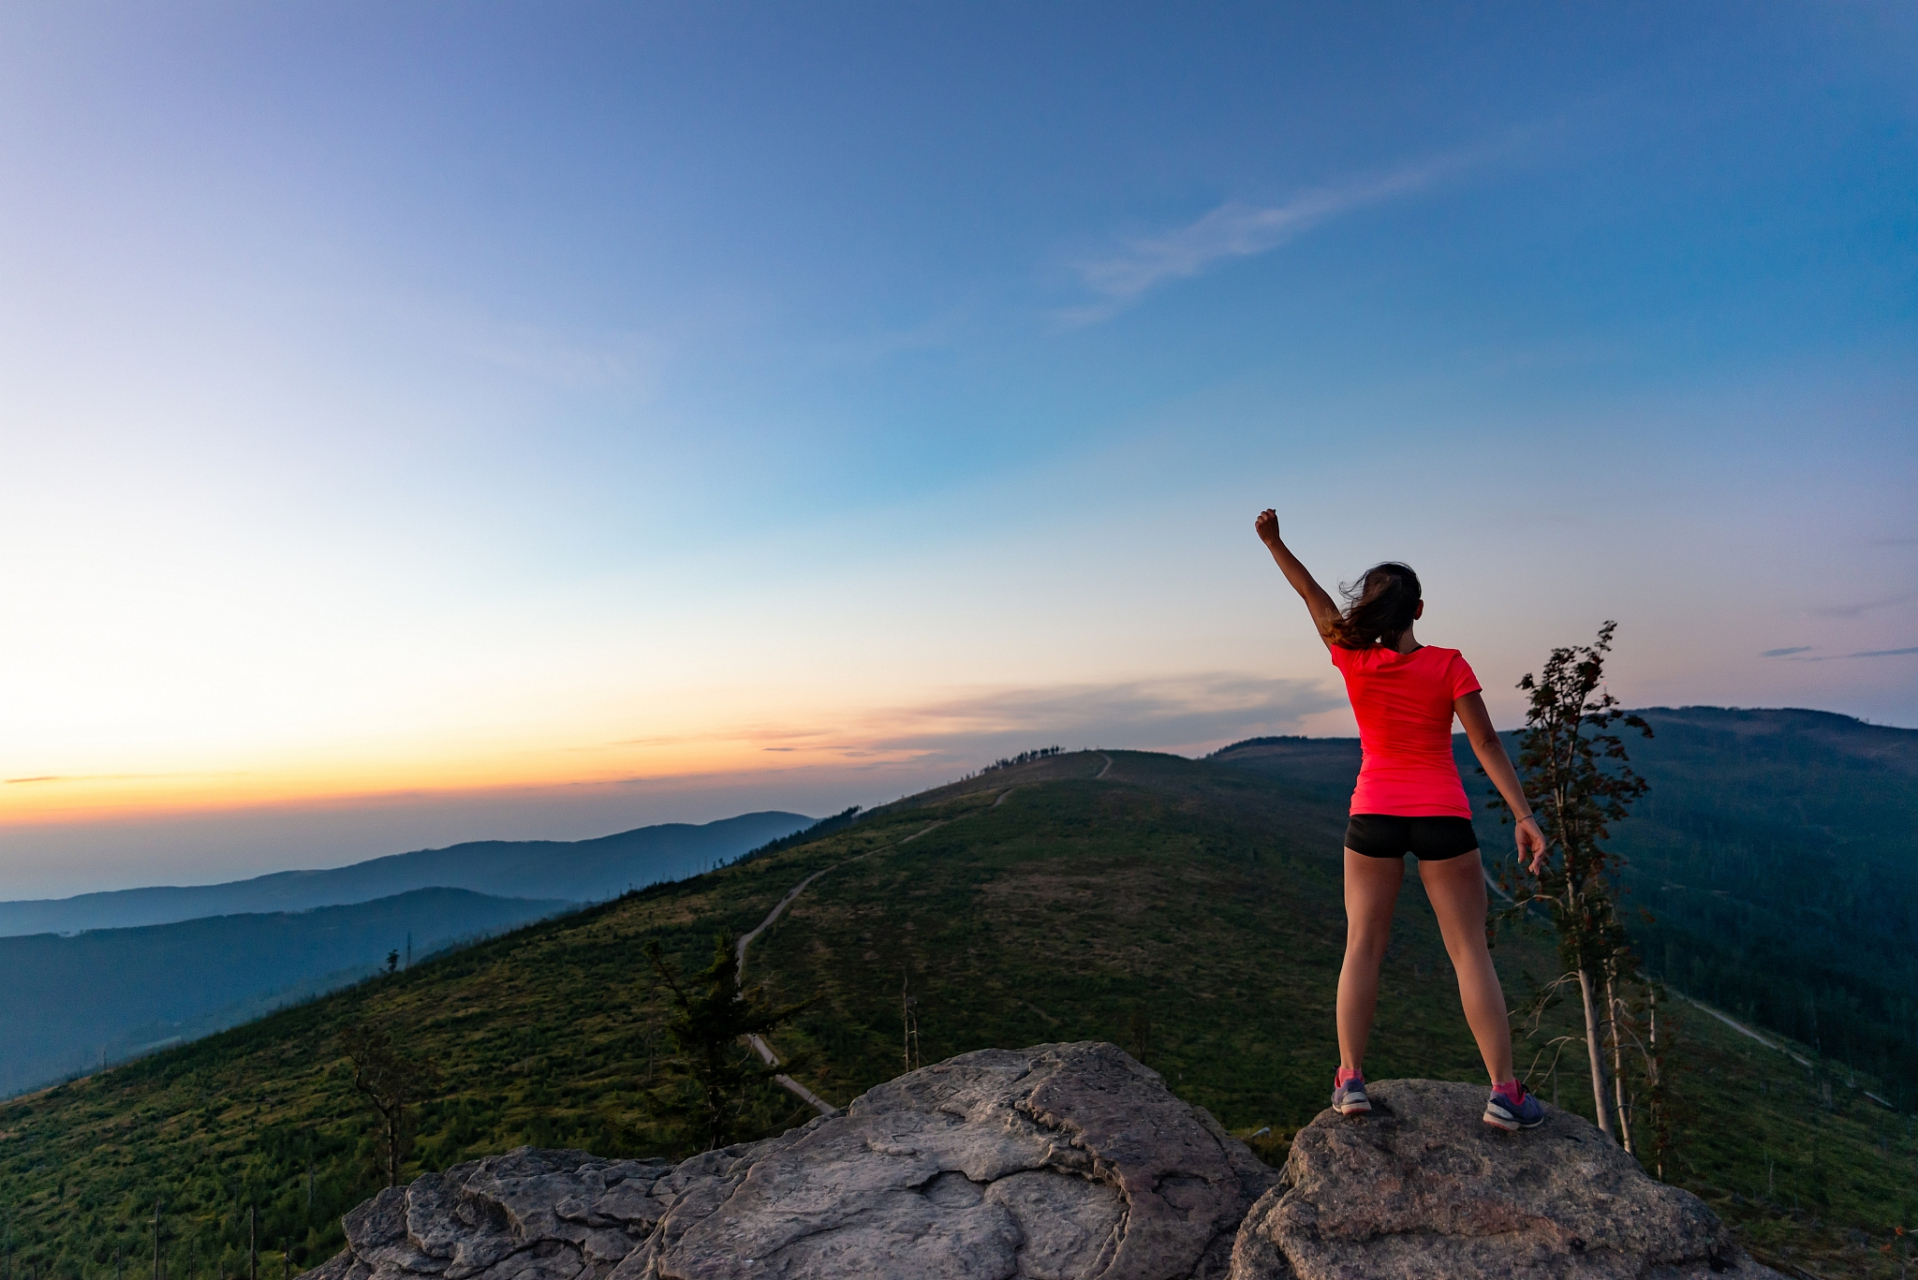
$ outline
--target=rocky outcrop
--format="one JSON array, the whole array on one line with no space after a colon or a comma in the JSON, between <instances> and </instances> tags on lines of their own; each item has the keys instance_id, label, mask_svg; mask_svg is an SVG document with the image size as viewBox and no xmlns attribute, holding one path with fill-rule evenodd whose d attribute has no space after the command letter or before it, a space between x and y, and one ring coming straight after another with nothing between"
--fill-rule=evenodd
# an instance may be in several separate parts
<instances>
[{"instance_id":1,"label":"rocky outcrop","mask_svg":"<svg viewBox=\"0 0 1918 1280\"><path fill-rule=\"evenodd\" d=\"M1554 1280L1703 1280L1707 1277L1783 1278L1745 1258L1722 1223L1693 1195L1650 1179L1631 1157L1582 1119L1550 1107L1542 1127L1510 1135L1480 1123L1484 1087L1421 1080L1368 1083L1374 1114L1348 1119L1328 1110L1296 1136L1281 1184L1268 1192L1250 1212L1235 1244L1230 1280L1397 1280L1550 1277Z\"/></svg>"},{"instance_id":2,"label":"rocky outcrop","mask_svg":"<svg viewBox=\"0 0 1918 1280\"><path fill-rule=\"evenodd\" d=\"M822 1117L775 1139L709 1152L681 1163L598 1159L581 1152L522 1149L384 1191L346 1216L347 1250L305 1280L722 1280L769 1277L893 1280L1167 1280L1224 1277L1240 1221L1277 1177L1205 1112L1173 1097L1158 1076L1109 1044L1084 1043L970 1053L883 1084L854 1101L843 1115Z\"/></svg>"},{"instance_id":3,"label":"rocky outcrop","mask_svg":"<svg viewBox=\"0 0 1918 1280\"><path fill-rule=\"evenodd\" d=\"M1656 1182L1584 1120L1550 1108L1542 1128L1508 1135L1481 1124L1482 1086L1392 1080L1368 1086L1377 1111L1350 1120L1328 1111L1297 1135L1283 1175L1261 1164L1205 1112L1173 1097L1159 1077L1110 1044L1079 1043L971 1053L875 1087L846 1110L776 1137L673 1162L599 1159L582 1152L521 1149L385 1191L345 1216L348 1250L301 1280L1179 1280L1394 1280L1780 1278L1741 1255L1725 1226L1694 1196Z\"/></svg>"}]
</instances>

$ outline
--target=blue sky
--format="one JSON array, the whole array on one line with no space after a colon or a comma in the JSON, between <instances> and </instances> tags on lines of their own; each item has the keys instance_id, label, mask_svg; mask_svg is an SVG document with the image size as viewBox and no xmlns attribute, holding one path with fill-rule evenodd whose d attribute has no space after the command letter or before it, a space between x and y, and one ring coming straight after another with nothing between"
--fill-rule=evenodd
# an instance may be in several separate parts
<instances>
[{"instance_id":1,"label":"blue sky","mask_svg":"<svg viewBox=\"0 0 1918 1280\"><path fill-rule=\"evenodd\" d=\"M0 781L0 860L22 895L328 862L477 834L574 834L779 804L818 812L900 794L1043 740L1197 750L1258 731L1342 732L1347 722L1317 644L1248 529L1265 504L1328 582L1387 556L1412 560L1428 583L1427 641L1464 648L1507 724L1517 675L1617 617L1616 691L1629 702L1815 706L1918 726L1918 530L1915 526L1918 17L1896 4L1548 7L201 4L8 7L0 19L0 536L25 551L1 567L0 696L12 710Z\"/></svg>"}]
</instances>

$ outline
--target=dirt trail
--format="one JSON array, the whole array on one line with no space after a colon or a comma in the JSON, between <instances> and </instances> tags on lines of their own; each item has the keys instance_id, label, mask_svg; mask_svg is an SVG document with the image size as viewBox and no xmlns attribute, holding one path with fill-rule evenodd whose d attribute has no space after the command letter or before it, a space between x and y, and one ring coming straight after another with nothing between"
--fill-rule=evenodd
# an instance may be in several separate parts
<instances>
[{"instance_id":1,"label":"dirt trail","mask_svg":"<svg viewBox=\"0 0 1918 1280\"><path fill-rule=\"evenodd\" d=\"M933 822L891 845L883 845L857 856L815 872L790 889L755 928L740 938L736 945L737 978L743 987L745 979L747 952L751 943L772 926L807 887L824 875L886 849L901 847L957 819L942 819ZM840 1115L840 1109L827 1102L797 1081L782 1073L772 1078L781 1087L814 1108L823 1116ZM780 1059L762 1035L747 1036L748 1044L768 1066L778 1067ZM989 808L998 808L1017 788L1009 787L997 796ZM1095 778L1104 778L1112 767L1113 759L1101 751L1105 764Z\"/></svg>"},{"instance_id":2,"label":"dirt trail","mask_svg":"<svg viewBox=\"0 0 1918 1280\"><path fill-rule=\"evenodd\" d=\"M821 876L887 848L895 848L911 842L948 823L951 819L943 819L932 823L894 844L882 846L813 873L787 892L757 927L741 937L736 944L736 960L739 982L744 986L748 946L777 920L805 889ZM837 1115L841 1111L786 1074L775 1074L773 1079L779 1086L814 1108L823 1116ZM762 1036L755 1034L747 1037L749 1045L769 1067L781 1065L778 1056ZM1002 802L1009 790L998 798Z\"/></svg>"}]
</instances>

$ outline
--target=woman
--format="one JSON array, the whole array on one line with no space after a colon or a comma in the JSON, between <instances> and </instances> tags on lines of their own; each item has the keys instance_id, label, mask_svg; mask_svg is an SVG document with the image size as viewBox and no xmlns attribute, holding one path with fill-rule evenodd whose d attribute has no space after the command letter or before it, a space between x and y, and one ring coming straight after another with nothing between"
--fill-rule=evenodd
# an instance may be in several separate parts
<instances>
[{"instance_id":1,"label":"woman","mask_svg":"<svg viewBox=\"0 0 1918 1280\"><path fill-rule=\"evenodd\" d=\"M1382 563L1367 571L1341 610L1281 540L1276 513L1268 508L1254 526L1291 586L1300 594L1343 677L1360 731L1363 759L1345 838L1344 887L1348 934L1336 1001L1340 1055L1331 1105L1346 1116L1370 1111L1361 1068L1376 1009L1380 970L1407 852L1413 853L1457 976L1463 1008L1494 1086L1482 1119L1506 1131L1542 1123L1542 1107L1514 1077L1507 1010L1485 936L1486 885L1470 808L1451 750L1451 722L1456 715L1486 773L1518 819L1517 848L1536 875L1546 854L1545 841L1484 705L1477 680L1459 651L1421 645L1412 630L1424 607L1417 575L1403 563Z\"/></svg>"}]
</instances>

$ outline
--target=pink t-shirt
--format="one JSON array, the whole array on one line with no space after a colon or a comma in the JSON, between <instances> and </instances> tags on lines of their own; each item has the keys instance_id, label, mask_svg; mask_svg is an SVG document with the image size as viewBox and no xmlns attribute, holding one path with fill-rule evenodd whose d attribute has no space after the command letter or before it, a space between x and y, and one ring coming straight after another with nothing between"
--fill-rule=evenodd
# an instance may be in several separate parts
<instances>
[{"instance_id":1,"label":"pink t-shirt","mask_svg":"<svg viewBox=\"0 0 1918 1280\"><path fill-rule=\"evenodd\" d=\"M1425 645L1407 655L1379 646L1361 649L1331 647L1332 662L1343 675L1360 732L1363 762L1349 812L1416 817L1473 815L1452 754L1451 733L1454 699L1482 688L1459 651Z\"/></svg>"}]
</instances>

